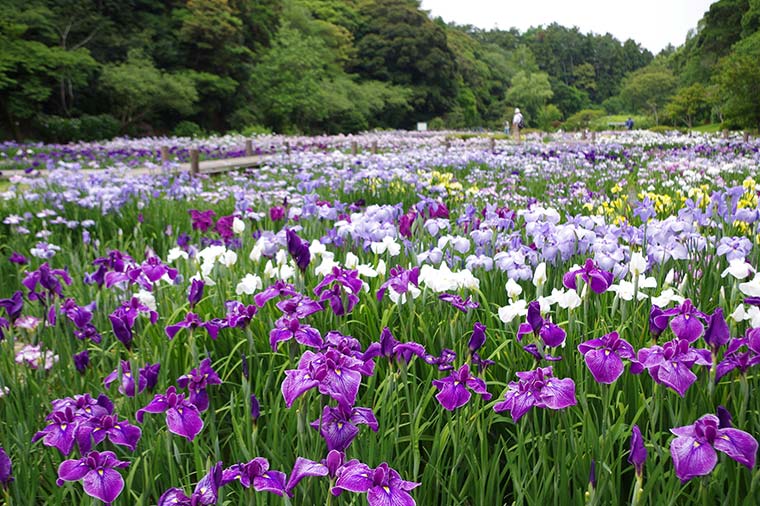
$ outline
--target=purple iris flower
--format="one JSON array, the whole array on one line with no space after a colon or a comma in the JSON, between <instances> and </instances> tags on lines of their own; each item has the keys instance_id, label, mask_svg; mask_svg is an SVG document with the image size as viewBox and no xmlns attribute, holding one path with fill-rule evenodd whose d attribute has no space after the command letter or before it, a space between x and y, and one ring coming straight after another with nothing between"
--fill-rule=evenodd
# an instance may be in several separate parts
<instances>
[{"instance_id":1,"label":"purple iris flower","mask_svg":"<svg viewBox=\"0 0 760 506\"><path fill-rule=\"evenodd\" d=\"M32 439L32 443L42 439L44 446L55 447L64 455L69 455L73 448L80 420L68 406L67 408L52 412L46 419L49 423L43 430L36 433Z\"/></svg>"},{"instance_id":2,"label":"purple iris flower","mask_svg":"<svg viewBox=\"0 0 760 506\"><path fill-rule=\"evenodd\" d=\"M674 390L683 398L687 389L696 381L697 377L691 370L694 364L711 366L712 358L709 350L692 348L688 340L677 338L666 343L662 346L656 345L638 350L638 361L632 362L631 373L638 374L647 369L653 380Z\"/></svg>"},{"instance_id":3,"label":"purple iris flower","mask_svg":"<svg viewBox=\"0 0 760 506\"><path fill-rule=\"evenodd\" d=\"M649 328L651 336L656 340L667 328L669 323L670 315L657 306L656 305L652 305L649 316Z\"/></svg>"},{"instance_id":4,"label":"purple iris flower","mask_svg":"<svg viewBox=\"0 0 760 506\"><path fill-rule=\"evenodd\" d=\"M293 285L285 282L281 280L277 280L276 282L254 296L254 301L259 308L263 307L268 301L276 297L283 296L295 296L297 293Z\"/></svg>"},{"instance_id":5,"label":"purple iris flower","mask_svg":"<svg viewBox=\"0 0 760 506\"><path fill-rule=\"evenodd\" d=\"M390 269L390 276L380 287L377 292L377 297L378 301L382 300L384 294L388 288L392 288L396 293L401 294L408 292L410 283L411 284L418 288L419 284L418 280L420 270L418 266L408 270L398 265Z\"/></svg>"},{"instance_id":6,"label":"purple iris flower","mask_svg":"<svg viewBox=\"0 0 760 506\"><path fill-rule=\"evenodd\" d=\"M14 251L10 256L9 258L9 262L14 263L20 265L25 265L29 263L28 259L26 257L19 253Z\"/></svg>"},{"instance_id":7,"label":"purple iris flower","mask_svg":"<svg viewBox=\"0 0 760 506\"><path fill-rule=\"evenodd\" d=\"M287 477L284 472L269 469L269 463L266 458L257 457L246 463L236 464L223 471L222 480L222 485L238 480L245 488L253 487L257 492L266 491L281 496L286 495L286 485Z\"/></svg>"},{"instance_id":8,"label":"purple iris flower","mask_svg":"<svg viewBox=\"0 0 760 506\"><path fill-rule=\"evenodd\" d=\"M431 354L427 354L423 357L426 363L437 366L439 371L446 371L453 370L453 363L456 359L457 355L453 350L447 348L443 348L439 357Z\"/></svg>"},{"instance_id":9,"label":"purple iris flower","mask_svg":"<svg viewBox=\"0 0 760 506\"><path fill-rule=\"evenodd\" d=\"M315 348L320 348L325 344L318 330L308 325L302 325L297 317L290 317L286 315L278 319L275 323L276 327L270 331L270 344L273 351L276 351L279 342L295 339L298 343Z\"/></svg>"},{"instance_id":10,"label":"purple iris flower","mask_svg":"<svg viewBox=\"0 0 760 506\"><path fill-rule=\"evenodd\" d=\"M70 285L72 280L67 271L60 269L51 269L47 262L41 265L36 271L27 272L25 278L22 283L29 291L28 297L30 301L38 300L44 303L51 303L55 297L63 298L63 290L61 282ZM41 287L39 292L36 290L38 285Z\"/></svg>"},{"instance_id":11,"label":"purple iris flower","mask_svg":"<svg viewBox=\"0 0 760 506\"><path fill-rule=\"evenodd\" d=\"M223 216L218 219L215 226L215 230L223 239L227 240L233 237L234 235L232 228L235 216L233 215L229 215L227 216Z\"/></svg>"},{"instance_id":12,"label":"purple iris flower","mask_svg":"<svg viewBox=\"0 0 760 506\"><path fill-rule=\"evenodd\" d=\"M300 270L305 271L309 264L311 259L310 256L309 246L307 242L302 240L292 229L286 230L287 247L288 251L295 261Z\"/></svg>"},{"instance_id":13,"label":"purple iris flower","mask_svg":"<svg viewBox=\"0 0 760 506\"><path fill-rule=\"evenodd\" d=\"M616 381L622 374L624 370L622 359L636 359L636 353L630 343L620 338L618 332L613 332L600 338L588 340L578 345L578 351L584 355L585 362L597 383L611 384Z\"/></svg>"},{"instance_id":14,"label":"purple iris flower","mask_svg":"<svg viewBox=\"0 0 760 506\"><path fill-rule=\"evenodd\" d=\"M482 347L486 340L486 326L479 322L476 322L473 327L473 333L468 343L468 347L471 353L474 353Z\"/></svg>"},{"instance_id":15,"label":"purple iris flower","mask_svg":"<svg viewBox=\"0 0 760 506\"><path fill-rule=\"evenodd\" d=\"M321 393L352 407L355 401L361 381L363 361L344 354L334 349L329 349L324 353L304 352L299 362L297 370L285 370L286 377L281 386L281 390L287 407L290 408L295 399L312 388L317 387Z\"/></svg>"},{"instance_id":16,"label":"purple iris flower","mask_svg":"<svg viewBox=\"0 0 760 506\"><path fill-rule=\"evenodd\" d=\"M577 289L576 277L580 276L583 281L588 284L595 293L600 294L606 291L612 283L614 278L612 273L603 270L598 267L593 260L588 258L583 267L567 272L563 277L563 285L569 289Z\"/></svg>"},{"instance_id":17,"label":"purple iris flower","mask_svg":"<svg viewBox=\"0 0 760 506\"><path fill-rule=\"evenodd\" d=\"M192 209L188 211L192 221L192 230L198 230L203 233L213 226L216 213L212 210L200 211Z\"/></svg>"},{"instance_id":18,"label":"purple iris flower","mask_svg":"<svg viewBox=\"0 0 760 506\"><path fill-rule=\"evenodd\" d=\"M129 301L125 302L111 314L109 316L115 336L129 349L131 345L133 337L133 330L136 319L141 313L147 313L149 317L151 324L155 324L158 318L158 313L154 311L144 304L136 297L132 297Z\"/></svg>"},{"instance_id":19,"label":"purple iris flower","mask_svg":"<svg viewBox=\"0 0 760 506\"><path fill-rule=\"evenodd\" d=\"M355 306L359 301L358 295L362 288L363 284L356 270L348 270L335 266L332 270L314 289L314 294L318 296L320 302L328 302L333 311L336 316L341 316L350 313Z\"/></svg>"},{"instance_id":20,"label":"purple iris flower","mask_svg":"<svg viewBox=\"0 0 760 506\"><path fill-rule=\"evenodd\" d=\"M275 222L284 219L285 215L285 208L282 206L274 206L269 209L269 215L271 220Z\"/></svg>"},{"instance_id":21,"label":"purple iris flower","mask_svg":"<svg viewBox=\"0 0 760 506\"><path fill-rule=\"evenodd\" d=\"M191 496L187 497L181 489L176 488L172 488L166 491L159 499L158 506L189 506L216 505L218 501L218 490L223 484L223 477L222 462L217 462L211 469L197 484Z\"/></svg>"},{"instance_id":22,"label":"purple iris flower","mask_svg":"<svg viewBox=\"0 0 760 506\"><path fill-rule=\"evenodd\" d=\"M124 482L122 477L116 469L122 469L129 466L129 462L118 460L113 452L109 451L99 452L93 450L80 459L64 460L59 466L57 484L61 487L65 481L77 481L82 480L84 490L87 494L108 504L112 503L119 495L124 487Z\"/></svg>"},{"instance_id":23,"label":"purple iris flower","mask_svg":"<svg viewBox=\"0 0 760 506\"><path fill-rule=\"evenodd\" d=\"M555 356L545 353L543 349L539 349L538 345L534 343L524 346L523 345L523 350L530 354L535 358L536 362L539 362L543 360L550 361L561 361L563 356Z\"/></svg>"},{"instance_id":24,"label":"purple iris flower","mask_svg":"<svg viewBox=\"0 0 760 506\"><path fill-rule=\"evenodd\" d=\"M643 474L643 469L647 456L647 451L644 445L644 442L638 425L634 425L632 429L632 434L630 444L630 454L628 460L628 462L634 465L637 477L641 478Z\"/></svg>"},{"instance_id":25,"label":"purple iris flower","mask_svg":"<svg viewBox=\"0 0 760 506\"><path fill-rule=\"evenodd\" d=\"M146 276L148 280L152 283L156 282L166 275L167 275L170 280L176 279L178 272L176 269L166 266L161 260L161 259L155 256L149 256L140 266L140 270L142 274ZM136 281L140 274L140 273L137 269L129 270L129 276L132 281Z\"/></svg>"},{"instance_id":26,"label":"purple iris flower","mask_svg":"<svg viewBox=\"0 0 760 506\"><path fill-rule=\"evenodd\" d=\"M439 294L439 299L446 302L450 303L453 307L465 313L466 313L471 309L476 309L480 306L478 302L472 301L471 296L468 296L467 299L462 299L460 295L452 294L445 293L440 295Z\"/></svg>"},{"instance_id":27,"label":"purple iris flower","mask_svg":"<svg viewBox=\"0 0 760 506\"><path fill-rule=\"evenodd\" d=\"M299 294L293 297L280 301L275 306L288 316L295 316L296 318L303 319L310 315L323 310L324 309L321 304L303 295Z\"/></svg>"},{"instance_id":28,"label":"purple iris flower","mask_svg":"<svg viewBox=\"0 0 760 506\"><path fill-rule=\"evenodd\" d=\"M172 325L167 325L165 328L165 333L170 340L174 338L179 331L184 328L193 329L204 325L204 323L196 313L188 312L183 320Z\"/></svg>"},{"instance_id":29,"label":"purple iris flower","mask_svg":"<svg viewBox=\"0 0 760 506\"><path fill-rule=\"evenodd\" d=\"M246 305L238 301L227 301L225 304L227 311L226 321L227 327L234 328L244 328L248 326L250 322L257 313L259 308L255 305Z\"/></svg>"},{"instance_id":30,"label":"purple iris flower","mask_svg":"<svg viewBox=\"0 0 760 506\"><path fill-rule=\"evenodd\" d=\"M130 424L128 420L123 420L119 421L117 414L105 414L107 415L94 416L80 423L76 436L77 443L80 450L83 453L89 452L92 448L102 442L107 437L114 444L124 446L130 449L130 451L135 451L137 443L141 436L141 429Z\"/></svg>"},{"instance_id":31,"label":"purple iris flower","mask_svg":"<svg viewBox=\"0 0 760 506\"><path fill-rule=\"evenodd\" d=\"M324 462L317 462L301 457L297 457L285 488L288 495L292 496L292 491L303 478L308 477L316 477L327 476L329 472L328 466Z\"/></svg>"},{"instance_id":32,"label":"purple iris flower","mask_svg":"<svg viewBox=\"0 0 760 506\"><path fill-rule=\"evenodd\" d=\"M415 342L403 343L396 340L387 326L381 331L380 342L373 342L367 349L362 358L365 360L381 356L398 361L409 362L413 356L425 357L425 348L420 344Z\"/></svg>"},{"instance_id":33,"label":"purple iris flower","mask_svg":"<svg viewBox=\"0 0 760 506\"><path fill-rule=\"evenodd\" d=\"M5 337L5 335L3 329L10 329L11 325L11 323L6 319L2 317L0 317L0 341L2 341Z\"/></svg>"},{"instance_id":34,"label":"purple iris flower","mask_svg":"<svg viewBox=\"0 0 760 506\"><path fill-rule=\"evenodd\" d=\"M192 279L191 284L188 295L188 300L190 308L192 312L196 304L198 304L203 297L205 284L202 280Z\"/></svg>"},{"instance_id":35,"label":"purple iris flower","mask_svg":"<svg viewBox=\"0 0 760 506\"><path fill-rule=\"evenodd\" d=\"M207 410L209 406L209 399L206 387L213 384L218 385L222 383L221 379L211 366L211 360L205 357L201 362L198 368L192 369L189 373L178 378L177 383L180 388L187 388L190 394L189 398L189 402L196 406L199 412L203 412Z\"/></svg>"},{"instance_id":36,"label":"purple iris flower","mask_svg":"<svg viewBox=\"0 0 760 506\"><path fill-rule=\"evenodd\" d=\"M398 472L389 467L387 463L383 463L373 470L361 462L355 461L350 461L338 470L337 477L332 493L338 496L343 490L358 493L366 493L369 506L415 506L416 504L409 492L421 484L402 480Z\"/></svg>"},{"instance_id":37,"label":"purple iris flower","mask_svg":"<svg viewBox=\"0 0 760 506\"><path fill-rule=\"evenodd\" d=\"M257 398L254 394L251 394L250 399L251 413L251 417L254 423L255 423L260 416L260 404Z\"/></svg>"},{"instance_id":38,"label":"purple iris flower","mask_svg":"<svg viewBox=\"0 0 760 506\"><path fill-rule=\"evenodd\" d=\"M156 394L150 403L136 412L136 418L141 424L145 413L166 413L166 423L170 432L186 438L191 441L199 434L204 425L196 406L184 398L184 395L176 393L176 388L170 385L165 394Z\"/></svg>"},{"instance_id":39,"label":"purple iris flower","mask_svg":"<svg viewBox=\"0 0 760 506\"><path fill-rule=\"evenodd\" d=\"M87 349L81 352L73 355L74 365L78 372L83 374L90 363L89 354Z\"/></svg>"},{"instance_id":40,"label":"purple iris flower","mask_svg":"<svg viewBox=\"0 0 760 506\"><path fill-rule=\"evenodd\" d=\"M11 460L5 451L1 446L0 449L0 485L3 489L7 489L8 486L14 479L12 475L12 464Z\"/></svg>"},{"instance_id":41,"label":"purple iris flower","mask_svg":"<svg viewBox=\"0 0 760 506\"><path fill-rule=\"evenodd\" d=\"M667 310L663 313L673 317L670 321L670 327L673 332L678 338L688 340L691 344L701 337L704 332L705 328L701 320L707 320L707 315L697 310L688 298L679 307Z\"/></svg>"},{"instance_id":42,"label":"purple iris flower","mask_svg":"<svg viewBox=\"0 0 760 506\"><path fill-rule=\"evenodd\" d=\"M124 395L130 397L134 397L137 393L141 393L147 386L147 378L138 372L136 379L131 370L131 364L127 361L120 361L121 377L121 381L118 391ZM119 371L117 368L104 378L104 385L107 390L111 384L119 378Z\"/></svg>"},{"instance_id":43,"label":"purple iris flower","mask_svg":"<svg viewBox=\"0 0 760 506\"><path fill-rule=\"evenodd\" d=\"M755 438L746 432L732 428L720 428L718 416L707 414L697 420L694 424L670 429L677 436L671 443L670 450L677 476L684 483L695 477L709 474L718 462L716 450L726 453L729 457L750 469L754 468L758 443Z\"/></svg>"},{"instance_id":44,"label":"purple iris flower","mask_svg":"<svg viewBox=\"0 0 760 506\"><path fill-rule=\"evenodd\" d=\"M377 433L379 427L378 422L371 408L351 407L339 403L337 407L324 406L321 417L310 424L312 428L319 431L320 435L326 440L328 451L336 450L345 451L359 432L358 424L365 424Z\"/></svg>"},{"instance_id":45,"label":"purple iris flower","mask_svg":"<svg viewBox=\"0 0 760 506\"><path fill-rule=\"evenodd\" d=\"M471 358L471 363L475 368L475 369L479 375L489 367L495 364L495 361L489 359L485 359L480 356L478 352L473 352Z\"/></svg>"},{"instance_id":46,"label":"purple iris flower","mask_svg":"<svg viewBox=\"0 0 760 506\"><path fill-rule=\"evenodd\" d=\"M485 382L481 379L471 375L469 365L464 363L457 371L453 372L450 376L440 379L433 380L432 384L441 391L435 396L440 404L447 410L452 411L464 405L470 400L471 396L470 390L482 396L485 401L490 400L492 396L487 390Z\"/></svg>"},{"instance_id":47,"label":"purple iris flower","mask_svg":"<svg viewBox=\"0 0 760 506\"><path fill-rule=\"evenodd\" d=\"M4 308L10 321L13 322L20 317L23 309L23 295L21 291L16 291L10 298L4 299L0 299L0 307Z\"/></svg>"},{"instance_id":48,"label":"purple iris flower","mask_svg":"<svg viewBox=\"0 0 760 506\"><path fill-rule=\"evenodd\" d=\"M510 382L504 400L494 406L494 411L499 412L509 410L515 423L533 407L547 408L557 410L576 405L575 384L571 378L559 379L553 376L552 366L516 373L520 382Z\"/></svg>"},{"instance_id":49,"label":"purple iris flower","mask_svg":"<svg viewBox=\"0 0 760 506\"><path fill-rule=\"evenodd\" d=\"M709 316L707 320L707 327L705 331L704 339L712 351L713 355L717 355L718 350L729 342L730 338L730 333L728 325L723 314L722 308L716 308L712 315Z\"/></svg>"},{"instance_id":50,"label":"purple iris flower","mask_svg":"<svg viewBox=\"0 0 760 506\"><path fill-rule=\"evenodd\" d=\"M517 334L517 340L522 341L523 336L532 333L543 341L544 345L552 348L564 345L566 337L566 332L560 327L548 319L544 319L541 315L540 310L540 305L538 301L531 301L528 306L528 310L526 318L527 322L520 325Z\"/></svg>"},{"instance_id":51,"label":"purple iris flower","mask_svg":"<svg viewBox=\"0 0 760 506\"><path fill-rule=\"evenodd\" d=\"M732 338L729 342L722 361L717 365L716 372L716 382L724 376L735 369L739 369L741 374L745 374L750 367L760 364L760 328L747 329L744 338Z\"/></svg>"}]
</instances>

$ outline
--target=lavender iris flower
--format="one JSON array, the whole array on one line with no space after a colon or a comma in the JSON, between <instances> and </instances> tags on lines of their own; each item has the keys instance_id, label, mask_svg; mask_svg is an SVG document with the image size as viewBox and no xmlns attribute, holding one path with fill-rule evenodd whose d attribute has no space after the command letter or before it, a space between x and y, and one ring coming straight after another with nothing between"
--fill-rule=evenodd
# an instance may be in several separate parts
<instances>
[{"instance_id":1,"label":"lavender iris flower","mask_svg":"<svg viewBox=\"0 0 760 506\"><path fill-rule=\"evenodd\" d=\"M290 298L277 302L276 307L282 311L286 316L295 316L296 318L303 319L310 315L323 310L323 307L317 302L303 295L298 294Z\"/></svg>"},{"instance_id":2,"label":"lavender iris flower","mask_svg":"<svg viewBox=\"0 0 760 506\"><path fill-rule=\"evenodd\" d=\"M611 384L621 376L624 370L622 359L635 359L636 355L632 346L626 341L620 338L617 332L613 332L600 338L588 340L578 345L578 350L583 356L586 364L597 383Z\"/></svg>"},{"instance_id":3,"label":"lavender iris flower","mask_svg":"<svg viewBox=\"0 0 760 506\"><path fill-rule=\"evenodd\" d=\"M129 397L133 397L138 393L144 391L147 386L147 378L138 372L136 376L132 374L130 362L125 361L120 361L121 377L121 381L118 391L124 395ZM119 369L116 369L104 378L104 385L106 389L115 381L119 378Z\"/></svg>"},{"instance_id":4,"label":"lavender iris flower","mask_svg":"<svg viewBox=\"0 0 760 506\"><path fill-rule=\"evenodd\" d=\"M188 296L188 300L190 308L192 312L196 304L198 304L203 297L205 283L201 280L193 279L191 283Z\"/></svg>"},{"instance_id":5,"label":"lavender iris flower","mask_svg":"<svg viewBox=\"0 0 760 506\"><path fill-rule=\"evenodd\" d=\"M462 299L460 295L452 294L445 293L440 295L439 294L439 299L446 302L450 303L453 307L465 313L466 313L471 309L476 309L480 306L478 302L472 301L471 296L468 296L467 299Z\"/></svg>"},{"instance_id":6,"label":"lavender iris flower","mask_svg":"<svg viewBox=\"0 0 760 506\"><path fill-rule=\"evenodd\" d=\"M254 301L259 308L263 307L268 301L276 297L283 296L295 296L297 293L293 285L285 282L281 280L277 280L274 284L268 287L254 296Z\"/></svg>"},{"instance_id":7,"label":"lavender iris flower","mask_svg":"<svg viewBox=\"0 0 760 506\"><path fill-rule=\"evenodd\" d=\"M21 315L24 303L23 299L23 295L21 291L16 291L10 298L4 299L0 299L0 307L4 308L11 323L18 319Z\"/></svg>"},{"instance_id":8,"label":"lavender iris flower","mask_svg":"<svg viewBox=\"0 0 760 506\"><path fill-rule=\"evenodd\" d=\"M670 315L668 314L659 307L655 305L652 305L649 316L649 328L651 336L656 340L667 328L669 323Z\"/></svg>"},{"instance_id":9,"label":"lavender iris flower","mask_svg":"<svg viewBox=\"0 0 760 506\"><path fill-rule=\"evenodd\" d=\"M12 475L12 464L11 460L5 451L1 446L0 448L0 488L6 489L8 486L14 479Z\"/></svg>"},{"instance_id":10,"label":"lavender iris flower","mask_svg":"<svg viewBox=\"0 0 760 506\"><path fill-rule=\"evenodd\" d=\"M474 353L482 347L486 340L486 326L479 322L476 322L473 327L473 333L468 343L468 348L472 354Z\"/></svg>"},{"instance_id":11,"label":"lavender iris flower","mask_svg":"<svg viewBox=\"0 0 760 506\"><path fill-rule=\"evenodd\" d=\"M563 283L566 288L571 289L577 289L576 279L579 275L583 281L588 284L595 293L600 294L606 291L613 282L613 274L603 270L598 267L593 260L588 258L583 267L567 272L563 278Z\"/></svg>"},{"instance_id":12,"label":"lavender iris flower","mask_svg":"<svg viewBox=\"0 0 760 506\"><path fill-rule=\"evenodd\" d=\"M183 320L172 325L167 325L165 328L165 333L170 340L174 338L179 331L184 328L193 329L203 326L205 324L196 313L188 312Z\"/></svg>"},{"instance_id":13,"label":"lavender iris flower","mask_svg":"<svg viewBox=\"0 0 760 506\"><path fill-rule=\"evenodd\" d=\"M288 495L292 496L292 491L303 478L308 477L316 477L327 476L330 470L324 462L316 462L299 456L297 457L289 478L285 486L285 489Z\"/></svg>"},{"instance_id":14,"label":"lavender iris flower","mask_svg":"<svg viewBox=\"0 0 760 506\"><path fill-rule=\"evenodd\" d=\"M117 415L113 414L105 414L107 415L95 416L90 418L79 425L76 436L78 447L83 454L87 452L107 438L114 444L124 446L134 452L142 433L141 429L130 424L128 420L119 420Z\"/></svg>"},{"instance_id":15,"label":"lavender iris flower","mask_svg":"<svg viewBox=\"0 0 760 506\"><path fill-rule=\"evenodd\" d=\"M211 360L205 357L201 362L198 368L192 369L189 373L178 378L177 383L180 388L187 388L190 394L189 398L189 402L196 406L199 412L203 412L207 410L209 406L209 398L206 389L207 385L218 385L222 383L221 379L211 366Z\"/></svg>"},{"instance_id":16,"label":"lavender iris flower","mask_svg":"<svg viewBox=\"0 0 760 506\"><path fill-rule=\"evenodd\" d=\"M701 320L706 320L707 316L695 308L689 299L686 299L679 307L667 310L663 313L673 317L670 321L670 327L673 332L678 338L688 340L689 344L695 342L704 332L705 328Z\"/></svg>"},{"instance_id":17,"label":"lavender iris flower","mask_svg":"<svg viewBox=\"0 0 760 506\"><path fill-rule=\"evenodd\" d=\"M166 413L166 423L170 432L186 438L191 441L199 434L204 425L196 406L184 398L184 395L176 393L176 388L172 386L167 389L166 394L156 394L150 403L136 412L136 419L142 424L145 413Z\"/></svg>"},{"instance_id":18,"label":"lavender iris flower","mask_svg":"<svg viewBox=\"0 0 760 506\"><path fill-rule=\"evenodd\" d=\"M236 464L223 471L222 480L222 485L238 480L246 489L252 486L257 492L265 491L281 496L286 495L286 487L287 475L280 471L270 470L268 460L258 456L247 463Z\"/></svg>"},{"instance_id":19,"label":"lavender iris flower","mask_svg":"<svg viewBox=\"0 0 760 506\"><path fill-rule=\"evenodd\" d=\"M456 352L447 348L443 348L439 357L431 354L425 354L424 359L426 363L437 366L439 371L448 371L453 369L453 363L456 359Z\"/></svg>"},{"instance_id":20,"label":"lavender iris flower","mask_svg":"<svg viewBox=\"0 0 760 506\"><path fill-rule=\"evenodd\" d=\"M337 496L343 491L366 493L369 506L415 506L416 503L409 492L421 484L402 480L399 474L384 462L374 470L364 464L357 461L350 461L339 469L332 493Z\"/></svg>"},{"instance_id":21,"label":"lavender iris flower","mask_svg":"<svg viewBox=\"0 0 760 506\"><path fill-rule=\"evenodd\" d=\"M494 411L499 412L509 410L513 420L516 422L533 407L547 408L556 410L576 405L577 401L575 395L575 384L571 378L559 379L553 376L552 366L516 373L520 382L510 382L504 400L494 406Z\"/></svg>"},{"instance_id":22,"label":"lavender iris flower","mask_svg":"<svg viewBox=\"0 0 760 506\"><path fill-rule=\"evenodd\" d=\"M124 482L122 477L116 469L122 469L129 466L129 462L118 460L113 452L108 451L102 452L92 451L80 459L64 460L59 466L57 484L61 487L65 481L77 481L82 480L84 490L87 494L108 504L112 503L119 495L124 487Z\"/></svg>"},{"instance_id":23,"label":"lavender iris flower","mask_svg":"<svg viewBox=\"0 0 760 506\"><path fill-rule=\"evenodd\" d=\"M709 366L713 363L709 350L691 348L688 340L676 338L675 340L666 343L662 346L657 345L639 350L637 362L632 362L631 373L638 374L647 369L650 375L655 381L672 389L683 397L687 389L696 381L697 377L691 370L694 364Z\"/></svg>"},{"instance_id":24,"label":"lavender iris flower","mask_svg":"<svg viewBox=\"0 0 760 506\"><path fill-rule=\"evenodd\" d=\"M83 374L90 363L89 354L87 349L81 352L73 355L73 359L75 367L79 373Z\"/></svg>"},{"instance_id":25,"label":"lavender iris flower","mask_svg":"<svg viewBox=\"0 0 760 506\"><path fill-rule=\"evenodd\" d=\"M440 404L447 410L452 411L464 405L470 400L471 396L470 390L482 396L485 401L491 400L492 395L487 391L485 382L481 379L471 375L469 365L464 363L457 371L453 372L450 376L440 379L433 380L432 384L440 391L436 396Z\"/></svg>"},{"instance_id":26,"label":"lavender iris flower","mask_svg":"<svg viewBox=\"0 0 760 506\"><path fill-rule=\"evenodd\" d=\"M677 476L684 483L695 477L709 474L717 464L717 457L716 450L726 453L729 457L750 469L754 468L758 443L755 438L746 432L732 428L720 428L718 416L707 414L697 420L694 424L670 429L677 436L671 443L670 450Z\"/></svg>"},{"instance_id":27,"label":"lavender iris flower","mask_svg":"<svg viewBox=\"0 0 760 506\"><path fill-rule=\"evenodd\" d=\"M359 432L357 425L364 424L371 428L376 433L379 427L376 417L370 408L356 407L352 408L339 403L337 407L324 406L321 417L310 424L312 428L319 431L320 435L325 439L328 450L345 451Z\"/></svg>"},{"instance_id":28,"label":"lavender iris flower","mask_svg":"<svg viewBox=\"0 0 760 506\"><path fill-rule=\"evenodd\" d=\"M411 360L412 356L425 357L425 349L421 344L414 342L402 343L396 340L388 327L385 327L381 333L380 339L379 343L375 342L370 345L362 357L364 361L378 356L382 356L407 363Z\"/></svg>"},{"instance_id":29,"label":"lavender iris flower","mask_svg":"<svg viewBox=\"0 0 760 506\"><path fill-rule=\"evenodd\" d=\"M299 362L297 370L285 370L286 377L281 386L281 390L287 407L290 408L295 399L310 389L317 387L321 393L352 407L355 401L361 381L362 370L364 362L351 356L343 354L334 349L330 349L323 353L304 352Z\"/></svg>"},{"instance_id":30,"label":"lavender iris flower","mask_svg":"<svg viewBox=\"0 0 760 506\"><path fill-rule=\"evenodd\" d=\"M716 308L712 315L709 316L707 322L707 327L705 331L704 339L712 351L713 355L717 355L719 348L727 344L730 339L730 333L728 325L723 314L722 308Z\"/></svg>"},{"instance_id":31,"label":"lavender iris flower","mask_svg":"<svg viewBox=\"0 0 760 506\"><path fill-rule=\"evenodd\" d=\"M50 423L43 430L36 433L32 439L32 443L42 438L44 446L55 447L64 455L69 455L73 448L80 419L75 418L74 411L70 408L66 408L52 413L46 418Z\"/></svg>"},{"instance_id":32,"label":"lavender iris flower","mask_svg":"<svg viewBox=\"0 0 760 506\"><path fill-rule=\"evenodd\" d=\"M398 265L390 269L390 276L380 287L377 292L377 298L379 302L383 297L388 288L390 288L398 294L408 293L410 284L419 287L419 281L418 281L420 269L417 267L407 270Z\"/></svg>"},{"instance_id":33,"label":"lavender iris flower","mask_svg":"<svg viewBox=\"0 0 760 506\"><path fill-rule=\"evenodd\" d=\"M318 330L308 325L302 325L297 317L282 316L275 323L276 327L270 331L270 344L273 351L276 351L279 342L295 339L298 343L315 348L321 348L324 344L323 340Z\"/></svg>"},{"instance_id":34,"label":"lavender iris flower","mask_svg":"<svg viewBox=\"0 0 760 506\"><path fill-rule=\"evenodd\" d=\"M742 374L746 373L748 369L760 363L760 328L747 329L744 338L732 338L729 342L722 361L717 365L716 372L716 382L724 376L735 369L739 369Z\"/></svg>"}]
</instances>

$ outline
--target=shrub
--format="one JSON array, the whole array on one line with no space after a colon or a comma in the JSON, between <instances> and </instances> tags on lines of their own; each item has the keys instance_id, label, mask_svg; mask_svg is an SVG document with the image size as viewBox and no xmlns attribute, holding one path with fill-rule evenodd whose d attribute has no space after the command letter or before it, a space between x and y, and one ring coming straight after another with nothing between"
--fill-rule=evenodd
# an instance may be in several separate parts
<instances>
[{"instance_id":1,"label":"shrub","mask_svg":"<svg viewBox=\"0 0 760 506\"><path fill-rule=\"evenodd\" d=\"M272 134L272 130L262 125L254 124L246 127L241 130L240 134L246 137L250 137L258 135L267 135Z\"/></svg>"},{"instance_id":2,"label":"shrub","mask_svg":"<svg viewBox=\"0 0 760 506\"><path fill-rule=\"evenodd\" d=\"M179 137L189 137L196 138L205 136L205 131L197 123L187 120L183 120L178 123L175 127L173 131L173 135Z\"/></svg>"}]
</instances>

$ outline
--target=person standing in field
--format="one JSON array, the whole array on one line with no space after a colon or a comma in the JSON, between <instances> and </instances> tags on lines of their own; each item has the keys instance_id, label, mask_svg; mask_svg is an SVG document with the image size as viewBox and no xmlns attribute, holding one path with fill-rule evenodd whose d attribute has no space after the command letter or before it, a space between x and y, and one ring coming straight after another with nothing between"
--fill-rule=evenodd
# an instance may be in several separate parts
<instances>
[{"instance_id":1,"label":"person standing in field","mask_svg":"<svg viewBox=\"0 0 760 506\"><path fill-rule=\"evenodd\" d=\"M519 108L515 108L514 115L512 121L512 129L514 136L515 140L519 142L520 140L520 132L525 126L523 115L521 113Z\"/></svg>"}]
</instances>

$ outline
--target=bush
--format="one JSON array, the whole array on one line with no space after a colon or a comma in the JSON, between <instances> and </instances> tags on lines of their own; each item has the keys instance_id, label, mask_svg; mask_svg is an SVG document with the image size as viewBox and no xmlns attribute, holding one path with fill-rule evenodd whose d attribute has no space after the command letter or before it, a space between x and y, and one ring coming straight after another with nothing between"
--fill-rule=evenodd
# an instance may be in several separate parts
<instances>
[{"instance_id":1,"label":"bush","mask_svg":"<svg viewBox=\"0 0 760 506\"><path fill-rule=\"evenodd\" d=\"M121 127L119 120L108 114L101 114L99 115L83 115L81 118L81 140L90 141L111 139L115 137L119 134Z\"/></svg>"},{"instance_id":2,"label":"bush","mask_svg":"<svg viewBox=\"0 0 760 506\"><path fill-rule=\"evenodd\" d=\"M444 130L445 126L445 124L444 120L440 117L436 117L432 119L431 119L428 124L428 128L431 130L436 131Z\"/></svg>"},{"instance_id":3,"label":"bush","mask_svg":"<svg viewBox=\"0 0 760 506\"><path fill-rule=\"evenodd\" d=\"M565 129L569 131L576 131L588 128L592 121L605 116L606 112L604 110L590 109L584 109L574 114L567 119L564 124Z\"/></svg>"},{"instance_id":4,"label":"bush","mask_svg":"<svg viewBox=\"0 0 760 506\"><path fill-rule=\"evenodd\" d=\"M173 135L179 137L187 137L196 138L205 136L205 131L197 123L187 120L183 120L178 123L175 127L173 131Z\"/></svg>"},{"instance_id":5,"label":"bush","mask_svg":"<svg viewBox=\"0 0 760 506\"><path fill-rule=\"evenodd\" d=\"M262 125L257 124L253 125L247 126L240 132L242 136L249 137L260 135L267 135L272 134L272 130Z\"/></svg>"},{"instance_id":6,"label":"bush","mask_svg":"<svg viewBox=\"0 0 760 506\"><path fill-rule=\"evenodd\" d=\"M41 116L37 126L41 130L43 139L49 142L66 143L80 141L91 141L111 139L120 133L120 124L118 120L109 114L102 114L98 115L84 115L78 118L69 118L57 116Z\"/></svg>"}]
</instances>

